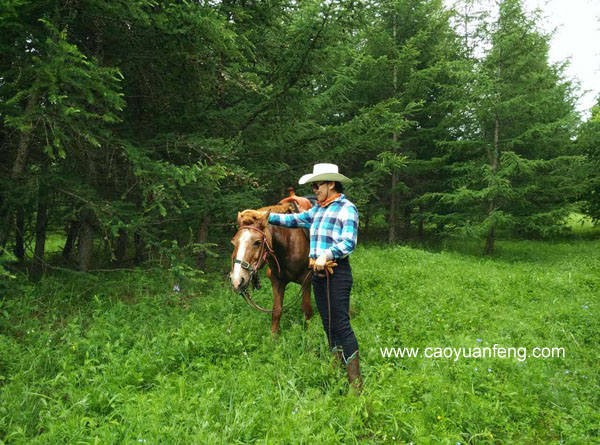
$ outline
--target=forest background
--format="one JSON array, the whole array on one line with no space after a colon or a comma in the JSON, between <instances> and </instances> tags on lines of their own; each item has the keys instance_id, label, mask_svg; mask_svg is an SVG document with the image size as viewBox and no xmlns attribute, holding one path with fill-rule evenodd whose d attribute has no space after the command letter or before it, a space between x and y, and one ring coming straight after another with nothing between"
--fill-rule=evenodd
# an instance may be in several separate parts
<instances>
[{"instance_id":1,"label":"forest background","mask_svg":"<svg viewBox=\"0 0 600 445\"><path fill-rule=\"evenodd\" d=\"M3 2L0 24L0 191L0 264L28 261L30 277L38 278L51 266L84 270L147 264L201 271L208 256L226 248L238 210L277 202L315 162L334 162L355 182L346 190L361 214L361 240L402 241L418 238L476 237L487 254L493 253L497 236L551 238L569 230L568 216L577 212L600 218L598 163L600 156L600 110L595 106L585 123L575 110L578 83L564 75L565 63L553 64L547 59L551 37L536 25L543 11L526 12L518 0L502 0L493 14L475 1L461 1L451 10L440 0L353 1L154 1L17 1ZM63 240L60 254L49 260L45 241L55 235Z\"/></svg>"}]
</instances>

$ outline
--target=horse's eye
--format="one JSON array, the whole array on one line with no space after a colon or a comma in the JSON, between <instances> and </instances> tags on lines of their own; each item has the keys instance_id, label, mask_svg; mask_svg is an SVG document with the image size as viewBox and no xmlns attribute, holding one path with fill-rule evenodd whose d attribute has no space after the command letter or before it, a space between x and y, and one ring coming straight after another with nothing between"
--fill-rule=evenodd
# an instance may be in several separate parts
<instances>
[{"instance_id":1,"label":"horse's eye","mask_svg":"<svg viewBox=\"0 0 600 445\"><path fill-rule=\"evenodd\" d=\"M261 243L261 241L259 240L256 241L252 244L255 246L259 246Z\"/></svg>"}]
</instances>

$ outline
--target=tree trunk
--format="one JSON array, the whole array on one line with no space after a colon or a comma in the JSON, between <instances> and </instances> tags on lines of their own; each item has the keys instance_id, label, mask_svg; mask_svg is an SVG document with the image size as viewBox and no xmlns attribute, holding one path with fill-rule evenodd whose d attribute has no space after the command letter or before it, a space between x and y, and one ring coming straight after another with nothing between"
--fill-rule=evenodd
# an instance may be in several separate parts
<instances>
[{"instance_id":1,"label":"tree trunk","mask_svg":"<svg viewBox=\"0 0 600 445\"><path fill-rule=\"evenodd\" d=\"M122 264L125 257L129 238L128 237L128 233L124 228L120 228L118 233L117 244L115 255L117 264Z\"/></svg>"},{"instance_id":2,"label":"tree trunk","mask_svg":"<svg viewBox=\"0 0 600 445\"><path fill-rule=\"evenodd\" d=\"M492 226L489 230L486 239L486 241L484 249L484 254L488 255L492 255L494 253L495 243L495 228Z\"/></svg>"},{"instance_id":3,"label":"tree trunk","mask_svg":"<svg viewBox=\"0 0 600 445\"><path fill-rule=\"evenodd\" d=\"M135 265L138 266L145 261L145 245L142 237L139 232L135 232L134 235L135 257L134 258Z\"/></svg>"},{"instance_id":4,"label":"tree trunk","mask_svg":"<svg viewBox=\"0 0 600 445\"><path fill-rule=\"evenodd\" d=\"M409 206L405 206L403 210L403 235L404 239L408 240L410 238L411 234L411 222L412 208Z\"/></svg>"},{"instance_id":5,"label":"tree trunk","mask_svg":"<svg viewBox=\"0 0 600 445\"><path fill-rule=\"evenodd\" d=\"M31 126L24 131L21 132L17 154L13 166L11 176L14 180L22 177L25 171L25 168L30 146L33 129L33 125L30 121ZM29 98L25 111L26 118L29 119L31 114L32 114L37 102L37 94L32 94Z\"/></svg>"},{"instance_id":6,"label":"tree trunk","mask_svg":"<svg viewBox=\"0 0 600 445\"><path fill-rule=\"evenodd\" d=\"M89 210L83 210L79 231L78 252L77 262L80 270L89 270L93 251L94 235L94 228L92 223L93 213Z\"/></svg>"},{"instance_id":7,"label":"tree trunk","mask_svg":"<svg viewBox=\"0 0 600 445\"><path fill-rule=\"evenodd\" d=\"M391 192L390 211L388 221L389 226L388 239L389 242L392 243L396 242L396 230L398 222L397 208L396 201L397 201L395 189L398 183L398 173L393 171L391 179ZM398 137L397 136L394 132L394 137Z\"/></svg>"},{"instance_id":8,"label":"tree trunk","mask_svg":"<svg viewBox=\"0 0 600 445\"><path fill-rule=\"evenodd\" d=\"M369 234L370 217L370 213L367 213L365 217L364 225L364 229L363 238L364 242L368 242Z\"/></svg>"},{"instance_id":9,"label":"tree trunk","mask_svg":"<svg viewBox=\"0 0 600 445\"><path fill-rule=\"evenodd\" d=\"M421 239L425 238L424 237L424 227L423 214L423 210L422 206L419 206L419 210L418 229L418 237Z\"/></svg>"},{"instance_id":10,"label":"tree trunk","mask_svg":"<svg viewBox=\"0 0 600 445\"><path fill-rule=\"evenodd\" d=\"M17 208L16 215L15 240L14 253L15 257L20 261L24 261L25 252L24 245L24 228L25 212L24 207L20 206Z\"/></svg>"},{"instance_id":11,"label":"tree trunk","mask_svg":"<svg viewBox=\"0 0 600 445\"><path fill-rule=\"evenodd\" d=\"M36 223L36 239L33 262L31 271L31 275L34 280L40 279L44 271L44 258L45 252L46 232L48 217L48 210L47 195L40 184L38 192L38 203Z\"/></svg>"},{"instance_id":12,"label":"tree trunk","mask_svg":"<svg viewBox=\"0 0 600 445\"><path fill-rule=\"evenodd\" d=\"M24 175L34 127L33 123L29 122L31 126L21 132L16 156L11 171L11 178L16 182L21 182ZM0 242L4 247L10 234L14 209L9 208L5 214L2 226L0 228ZM16 240L18 245L15 246L15 254L21 261L24 257L23 240L23 226L17 228ZM35 93L29 97L26 107L24 115L27 120L30 120L37 103L37 94ZM21 208L17 210L17 227L20 220L24 221L24 210Z\"/></svg>"},{"instance_id":13,"label":"tree trunk","mask_svg":"<svg viewBox=\"0 0 600 445\"><path fill-rule=\"evenodd\" d=\"M69 261L71 258L71 254L73 246L74 246L78 231L78 221L72 221L69 226L67 237L64 248L63 249L62 256L64 260Z\"/></svg>"},{"instance_id":14,"label":"tree trunk","mask_svg":"<svg viewBox=\"0 0 600 445\"><path fill-rule=\"evenodd\" d=\"M204 215L200 220L197 232L196 243L201 244L206 243L208 239L209 230L210 226L210 216ZM204 270L205 267L207 254L204 250L200 250L197 254L196 259L196 265L199 270Z\"/></svg>"},{"instance_id":15,"label":"tree trunk","mask_svg":"<svg viewBox=\"0 0 600 445\"><path fill-rule=\"evenodd\" d=\"M499 117L497 112L495 115L494 140L494 145L490 155L491 174L495 176L498 169L499 159ZM489 228L484 249L484 254L489 255L494 254L495 242L495 225L492 221L492 225ZM488 217L492 216L496 209L495 199L493 198L489 201L488 212Z\"/></svg>"}]
</instances>

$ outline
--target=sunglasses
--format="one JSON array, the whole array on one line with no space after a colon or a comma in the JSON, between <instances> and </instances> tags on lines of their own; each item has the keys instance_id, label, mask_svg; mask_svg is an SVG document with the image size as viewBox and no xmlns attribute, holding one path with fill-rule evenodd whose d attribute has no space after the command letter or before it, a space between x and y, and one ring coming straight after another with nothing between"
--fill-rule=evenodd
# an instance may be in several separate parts
<instances>
[{"instance_id":1,"label":"sunglasses","mask_svg":"<svg viewBox=\"0 0 600 445\"><path fill-rule=\"evenodd\" d=\"M326 181L324 182L316 183L316 182L311 184L311 186L312 190L316 191L317 190L324 184L328 183Z\"/></svg>"}]
</instances>

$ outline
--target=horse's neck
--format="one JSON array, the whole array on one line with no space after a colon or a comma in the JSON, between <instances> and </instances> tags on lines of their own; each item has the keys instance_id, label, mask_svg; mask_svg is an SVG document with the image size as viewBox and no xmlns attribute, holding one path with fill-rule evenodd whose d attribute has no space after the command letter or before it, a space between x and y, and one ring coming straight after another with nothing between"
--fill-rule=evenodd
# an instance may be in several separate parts
<instances>
[{"instance_id":1,"label":"horse's neck","mask_svg":"<svg viewBox=\"0 0 600 445\"><path fill-rule=\"evenodd\" d=\"M271 247L278 260L283 259L279 257L278 252L281 253L285 251L285 245L281 244L282 236L281 232L282 228L279 226L269 225L268 228L271 234L270 239L271 237Z\"/></svg>"}]
</instances>

